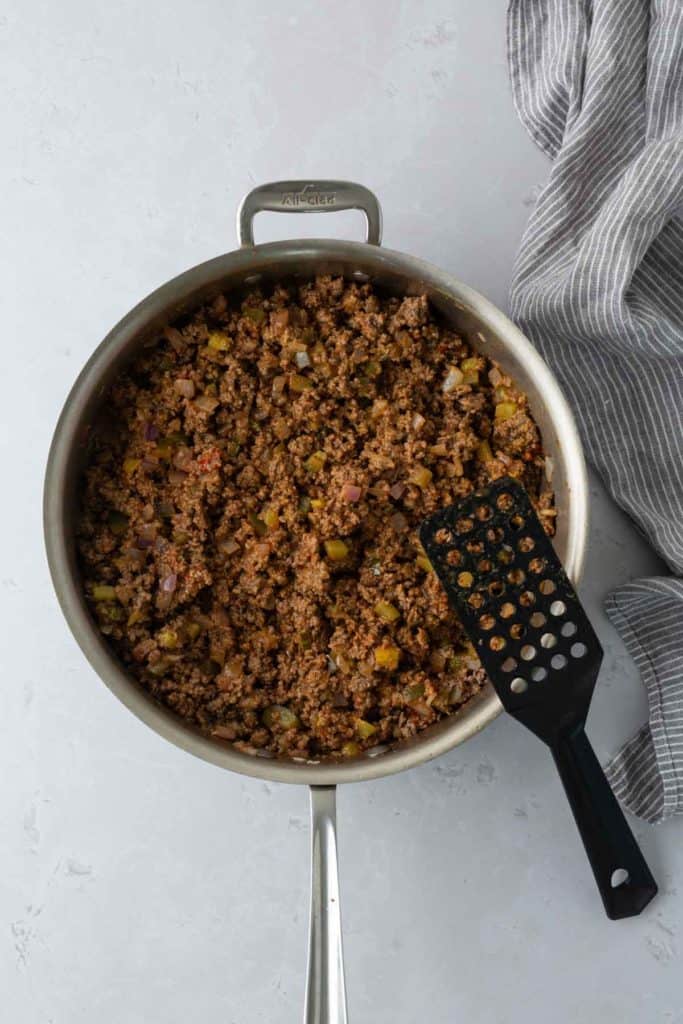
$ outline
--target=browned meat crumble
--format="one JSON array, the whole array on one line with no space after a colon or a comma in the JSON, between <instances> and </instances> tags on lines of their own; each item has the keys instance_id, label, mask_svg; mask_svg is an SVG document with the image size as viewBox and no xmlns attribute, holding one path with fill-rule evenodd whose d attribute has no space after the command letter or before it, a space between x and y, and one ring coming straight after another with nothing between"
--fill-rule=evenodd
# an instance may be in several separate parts
<instances>
[{"instance_id":1,"label":"browned meat crumble","mask_svg":"<svg viewBox=\"0 0 683 1024\"><path fill-rule=\"evenodd\" d=\"M538 431L523 396L495 365L434 316L425 297L383 297L370 287L327 276L309 283L250 294L240 303L221 296L168 330L139 356L111 389L103 422L95 429L84 481L79 543L85 587L95 618L128 670L151 695L205 732L244 749L298 757L353 756L364 749L411 736L455 710L483 686L484 674L417 541L416 529L422 518L502 474L522 479L551 534L554 512Z\"/></svg>"}]
</instances>

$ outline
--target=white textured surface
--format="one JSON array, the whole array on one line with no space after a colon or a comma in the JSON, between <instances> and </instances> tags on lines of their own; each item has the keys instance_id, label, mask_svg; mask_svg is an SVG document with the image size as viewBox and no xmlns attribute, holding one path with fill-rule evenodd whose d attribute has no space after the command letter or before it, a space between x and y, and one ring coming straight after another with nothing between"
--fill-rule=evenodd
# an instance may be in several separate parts
<instances>
[{"instance_id":1,"label":"white textured surface","mask_svg":"<svg viewBox=\"0 0 683 1024\"><path fill-rule=\"evenodd\" d=\"M40 482L51 430L70 383L99 338L140 296L188 266L233 246L233 213L243 191L267 179L310 174L355 179L375 188L385 208L385 242L448 268L504 306L511 261L545 164L517 122L509 96L504 45L504 2L227 3L217 0L166 3L7 0L0 15L0 81L3 93L0 210L5 368L2 434L2 745L0 749L0 982L3 1020L17 1024L288 1024L301 1016L308 893L306 792L231 777L172 748L132 718L95 677L66 631L48 582L40 536ZM351 1023L576 1024L682 1024L681 949L683 822L635 829L662 887L659 899L637 921L607 922L546 751L512 721L500 719L482 735L429 766L377 783L350 787L339 794L340 846ZM642 720L645 702L632 666L601 611L602 594L620 580L657 569L656 561L595 483L590 557L583 592L608 654L588 725L599 754L604 757ZM361 219L351 214L312 222L263 216L257 239L305 232L357 236Z\"/></svg>"}]
</instances>

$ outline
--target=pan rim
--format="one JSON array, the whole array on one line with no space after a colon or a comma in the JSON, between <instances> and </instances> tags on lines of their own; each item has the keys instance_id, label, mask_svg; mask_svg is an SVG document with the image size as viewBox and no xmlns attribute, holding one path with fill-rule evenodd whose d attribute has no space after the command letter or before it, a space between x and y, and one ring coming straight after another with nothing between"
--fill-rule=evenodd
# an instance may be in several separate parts
<instances>
[{"instance_id":1,"label":"pan rim","mask_svg":"<svg viewBox=\"0 0 683 1024\"><path fill-rule=\"evenodd\" d=\"M306 785L329 785L380 778L429 761L474 736L504 710L490 685L458 712L412 739L375 757L365 756L343 762L295 762L244 754L198 732L157 703L127 674L95 627L88 613L69 549L67 503L75 449L86 411L102 392L103 375L131 346L149 323L192 294L221 280L229 288L229 277L262 275L289 277L286 267L308 262L342 262L358 265L358 273L371 275L386 269L410 281L425 285L429 290L471 310L485 329L494 332L539 387L563 457L569 498L565 566L575 585L580 578L585 558L588 524L588 486L583 450L574 418L554 374L521 331L491 301L450 274L426 262L401 252L363 243L323 239L301 239L266 243L233 251L194 266L152 291L112 328L88 360L68 393L54 433L47 462L43 501L44 534L48 564L61 609L76 640L95 672L126 707L165 739L210 763L258 779ZM283 264L282 272L271 274L270 266L275 262Z\"/></svg>"}]
</instances>

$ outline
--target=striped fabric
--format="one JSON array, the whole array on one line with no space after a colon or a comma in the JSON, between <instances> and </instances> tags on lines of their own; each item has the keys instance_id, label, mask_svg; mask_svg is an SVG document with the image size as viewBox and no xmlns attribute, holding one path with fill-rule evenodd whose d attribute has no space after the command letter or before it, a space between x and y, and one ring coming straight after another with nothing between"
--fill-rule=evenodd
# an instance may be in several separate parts
<instances>
[{"instance_id":1,"label":"striped fabric","mask_svg":"<svg viewBox=\"0 0 683 1024\"><path fill-rule=\"evenodd\" d=\"M641 671L649 699L649 722L608 765L608 775L627 808L649 821L660 821L683 808L683 0L511 0L508 13L508 50L514 98L520 118L537 144L553 159L552 171L524 235L513 275L511 298L512 315L556 372L576 412L587 451L618 503L627 511L665 561L673 576L633 581L609 596L606 608Z\"/></svg>"}]
</instances>

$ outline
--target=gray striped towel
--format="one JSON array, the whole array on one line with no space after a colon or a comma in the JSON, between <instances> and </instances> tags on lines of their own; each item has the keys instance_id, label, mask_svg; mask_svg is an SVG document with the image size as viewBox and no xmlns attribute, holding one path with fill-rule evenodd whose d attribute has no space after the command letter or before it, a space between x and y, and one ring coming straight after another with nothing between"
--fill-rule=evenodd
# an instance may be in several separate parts
<instances>
[{"instance_id":1,"label":"gray striped towel","mask_svg":"<svg viewBox=\"0 0 683 1024\"><path fill-rule=\"evenodd\" d=\"M632 812L654 823L683 809L683 0L511 0L508 13L508 48L514 99L520 118L535 141L553 160L551 173L523 237L511 288L512 315L556 372L576 412L586 449L611 491L666 562L673 576L641 579L622 586L607 598L607 610L641 671L649 702L649 721L609 764L608 774L618 796Z\"/></svg>"}]
</instances>

